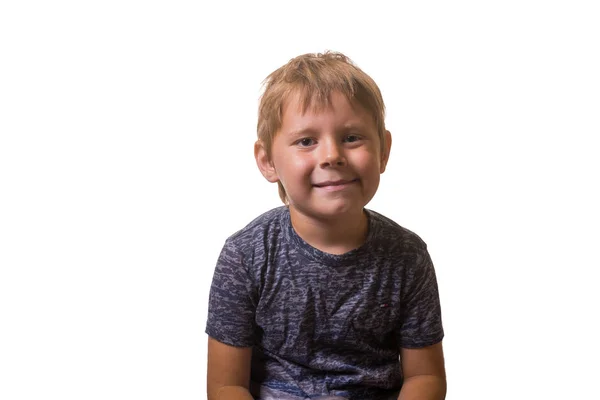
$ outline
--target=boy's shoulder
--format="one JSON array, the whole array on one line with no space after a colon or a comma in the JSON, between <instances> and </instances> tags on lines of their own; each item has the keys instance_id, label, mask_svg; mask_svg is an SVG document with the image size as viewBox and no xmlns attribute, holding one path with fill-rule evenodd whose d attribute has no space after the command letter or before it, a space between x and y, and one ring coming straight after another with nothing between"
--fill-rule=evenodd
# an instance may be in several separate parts
<instances>
[{"instance_id":1,"label":"boy's shoulder","mask_svg":"<svg viewBox=\"0 0 600 400\"><path fill-rule=\"evenodd\" d=\"M278 236L282 231L282 229L288 219L285 219L289 213L287 206L280 206L265 212L254 219L245 226L227 238L227 243L237 245L243 247L257 241L264 242L266 238Z\"/></svg>"},{"instance_id":2,"label":"boy's shoulder","mask_svg":"<svg viewBox=\"0 0 600 400\"><path fill-rule=\"evenodd\" d=\"M426 244L420 236L414 232L406 228L390 218L372 210L367 210L368 213L371 220L371 227L373 230L373 235L372 239L378 242L382 242L387 243L407 249L412 248L412 249L421 250L426 249Z\"/></svg>"}]
</instances>

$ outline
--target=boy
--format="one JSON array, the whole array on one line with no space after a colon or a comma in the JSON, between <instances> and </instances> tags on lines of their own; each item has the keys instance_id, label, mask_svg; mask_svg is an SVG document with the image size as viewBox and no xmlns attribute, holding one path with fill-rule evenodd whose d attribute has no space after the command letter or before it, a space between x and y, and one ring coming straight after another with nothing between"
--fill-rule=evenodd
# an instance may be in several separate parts
<instances>
[{"instance_id":1,"label":"boy","mask_svg":"<svg viewBox=\"0 0 600 400\"><path fill-rule=\"evenodd\" d=\"M258 168L267 180L278 184L280 196L285 205L263 214L226 241L214 272L206 331L208 336L208 400L245 399L299 399L332 398L361 399L441 400L445 398L446 386L442 345L443 331L435 272L424 243L418 236L379 214L364 208L374 195L390 154L391 134L385 129L383 99L375 82L341 53L299 55L268 76L259 107L258 138L254 150Z\"/></svg>"}]
</instances>

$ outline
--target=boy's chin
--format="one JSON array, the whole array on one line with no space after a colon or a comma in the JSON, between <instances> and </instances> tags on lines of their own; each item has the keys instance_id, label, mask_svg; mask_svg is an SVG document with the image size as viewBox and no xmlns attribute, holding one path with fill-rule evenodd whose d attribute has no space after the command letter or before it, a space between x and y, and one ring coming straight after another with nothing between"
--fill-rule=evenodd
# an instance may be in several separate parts
<instances>
[{"instance_id":1,"label":"boy's chin","mask_svg":"<svg viewBox=\"0 0 600 400\"><path fill-rule=\"evenodd\" d=\"M295 211L309 218L313 218L323 220L335 220L359 217L362 215L365 206L361 204L345 204L322 204L306 207L291 205L289 206Z\"/></svg>"}]
</instances>

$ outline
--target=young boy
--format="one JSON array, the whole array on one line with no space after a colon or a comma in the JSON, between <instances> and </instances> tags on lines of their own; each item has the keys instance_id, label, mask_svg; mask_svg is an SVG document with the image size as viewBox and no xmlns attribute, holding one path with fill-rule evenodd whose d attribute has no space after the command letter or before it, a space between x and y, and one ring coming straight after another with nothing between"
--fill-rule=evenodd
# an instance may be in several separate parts
<instances>
[{"instance_id":1,"label":"young boy","mask_svg":"<svg viewBox=\"0 0 600 400\"><path fill-rule=\"evenodd\" d=\"M285 205L267 212L227 239L215 269L210 295L207 328L208 340L208 399L295 399L335 398L360 399L440 400L445 398L446 386L442 346L443 330L435 272L424 242L418 236L387 218L365 207L375 194L390 154L391 136L384 123L384 102L376 83L341 53L328 53L298 56L268 76L259 107L258 136L254 151L258 167L266 180L278 184L280 196Z\"/></svg>"}]
</instances>

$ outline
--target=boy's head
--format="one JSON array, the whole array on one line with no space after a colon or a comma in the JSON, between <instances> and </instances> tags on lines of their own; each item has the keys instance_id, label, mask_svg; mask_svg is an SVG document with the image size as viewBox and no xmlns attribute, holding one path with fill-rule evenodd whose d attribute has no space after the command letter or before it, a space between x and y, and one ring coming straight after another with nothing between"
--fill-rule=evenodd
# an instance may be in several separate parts
<instances>
[{"instance_id":1,"label":"boy's head","mask_svg":"<svg viewBox=\"0 0 600 400\"><path fill-rule=\"evenodd\" d=\"M257 131L260 144L269 160L272 160L273 143L283 124L284 108L292 103L299 107L298 113L304 114L308 112L321 112L333 106L332 99L341 96L352 106L357 105L362 109L361 118L368 119L374 128L378 139L379 153L385 156L383 169L389 152L389 133L385 128L385 108L381 93L374 80L361 70L345 55L335 52L326 52L322 54L307 54L296 57L269 75L264 82L264 92L260 100ZM279 194L283 202L287 204L289 200L282 181L278 181Z\"/></svg>"}]
</instances>

